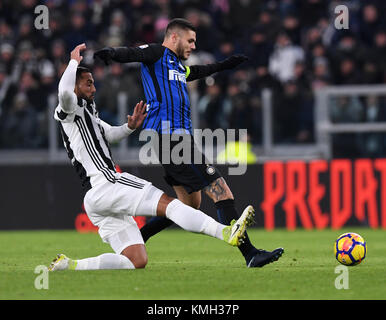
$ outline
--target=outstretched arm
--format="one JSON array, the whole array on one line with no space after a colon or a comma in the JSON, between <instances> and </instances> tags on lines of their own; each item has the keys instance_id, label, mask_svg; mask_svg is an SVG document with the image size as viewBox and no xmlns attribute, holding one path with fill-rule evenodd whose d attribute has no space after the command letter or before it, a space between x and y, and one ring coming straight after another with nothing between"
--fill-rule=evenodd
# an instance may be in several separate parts
<instances>
[{"instance_id":1,"label":"outstretched arm","mask_svg":"<svg viewBox=\"0 0 386 320\"><path fill-rule=\"evenodd\" d=\"M234 55L224 60L213 64L201 65L196 65L187 67L186 81L191 81L202 78L206 77L214 73L235 68L237 66L250 58L244 55Z\"/></svg>"},{"instance_id":2,"label":"outstretched arm","mask_svg":"<svg viewBox=\"0 0 386 320\"><path fill-rule=\"evenodd\" d=\"M60 80L58 88L58 94L59 104L62 109L64 113L73 113L77 104L77 98L74 92L76 80L76 71L79 64L82 59L80 52L86 49L86 45L84 43L75 47L71 53L71 59Z\"/></svg>"},{"instance_id":3,"label":"outstretched arm","mask_svg":"<svg viewBox=\"0 0 386 320\"><path fill-rule=\"evenodd\" d=\"M134 131L141 126L147 114L146 111L146 104L141 100L135 107L132 115L127 115L128 121L124 125L120 126L112 126L105 122L100 119L100 123L104 129L106 139L111 143L117 142L130 135Z\"/></svg>"},{"instance_id":4,"label":"outstretched arm","mask_svg":"<svg viewBox=\"0 0 386 320\"><path fill-rule=\"evenodd\" d=\"M94 59L98 58L103 61L106 65L110 64L112 60L113 61L122 63L137 62L142 62L148 64L156 62L162 55L163 50L162 46L158 45L151 44L137 47L116 47L114 48L110 47L106 47L95 52L94 55Z\"/></svg>"}]
</instances>

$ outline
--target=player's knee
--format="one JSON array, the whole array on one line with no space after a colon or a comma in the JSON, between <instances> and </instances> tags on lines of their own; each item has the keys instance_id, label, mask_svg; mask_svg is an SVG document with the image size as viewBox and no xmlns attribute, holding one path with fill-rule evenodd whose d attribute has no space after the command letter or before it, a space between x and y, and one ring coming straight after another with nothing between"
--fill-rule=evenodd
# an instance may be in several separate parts
<instances>
[{"instance_id":1,"label":"player's knee","mask_svg":"<svg viewBox=\"0 0 386 320\"><path fill-rule=\"evenodd\" d=\"M138 269L145 268L148 262L148 259L147 254L133 254L129 256L125 254L123 254L125 257L129 259L136 269Z\"/></svg>"},{"instance_id":2,"label":"player's knee","mask_svg":"<svg viewBox=\"0 0 386 320\"><path fill-rule=\"evenodd\" d=\"M133 260L133 264L137 270L138 269L145 268L148 262L148 258L146 254L145 256L141 256L136 258L134 262Z\"/></svg>"},{"instance_id":3,"label":"player's knee","mask_svg":"<svg viewBox=\"0 0 386 320\"><path fill-rule=\"evenodd\" d=\"M124 256L129 259L136 269L145 268L148 262L148 257L144 246L140 245L133 245L135 246L127 247L120 253Z\"/></svg>"}]
</instances>

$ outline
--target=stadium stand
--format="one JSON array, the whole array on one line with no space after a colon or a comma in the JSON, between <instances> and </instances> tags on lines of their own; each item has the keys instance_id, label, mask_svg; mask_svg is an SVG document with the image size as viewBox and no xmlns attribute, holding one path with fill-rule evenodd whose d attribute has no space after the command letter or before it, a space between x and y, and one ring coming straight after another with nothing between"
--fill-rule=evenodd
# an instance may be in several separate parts
<instances>
[{"instance_id":1,"label":"stadium stand","mask_svg":"<svg viewBox=\"0 0 386 320\"><path fill-rule=\"evenodd\" d=\"M128 104L132 106L143 97L138 64L104 66L92 60L93 50L106 46L131 46L161 41L166 24L172 17L188 18L197 27L197 50L186 64L205 63L222 59L233 53L245 53L252 59L237 70L192 84L190 89L198 95L199 126L203 128L247 128L254 144L262 144L261 90L268 87L274 91L274 141L278 143L296 144L313 143L314 118L313 113L314 101L313 90L329 85L366 84L386 84L386 48L385 1L367 1L353 0L346 3L350 10L350 29L338 32L333 27L335 1L318 0L254 1L219 0L214 1L184 0L132 0L128 1L110 0L49 0L45 1L27 0L14 1L2 0L0 7L0 149L47 149L48 96L56 93L59 79L69 58L70 49L85 41L88 47L82 63L93 70L97 92L96 99L101 118L113 124L117 123L116 95L122 90L130 92ZM348 121L363 122L386 121L386 97L337 98L330 106L332 119L336 123ZM356 134L335 135L336 156L385 155L385 133ZM34 9L40 3L49 8L49 29L39 30L34 27Z\"/></svg>"}]
</instances>

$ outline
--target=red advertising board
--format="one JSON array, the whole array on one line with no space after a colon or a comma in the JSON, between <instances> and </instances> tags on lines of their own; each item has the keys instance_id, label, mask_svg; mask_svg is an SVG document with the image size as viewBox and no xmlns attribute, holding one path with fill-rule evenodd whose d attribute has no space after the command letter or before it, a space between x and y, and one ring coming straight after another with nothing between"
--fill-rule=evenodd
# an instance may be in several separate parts
<instances>
[{"instance_id":1,"label":"red advertising board","mask_svg":"<svg viewBox=\"0 0 386 320\"><path fill-rule=\"evenodd\" d=\"M266 162L263 166L263 200L260 207L264 214L264 225L266 229L271 230L275 228L275 216L279 209L285 216L285 225L287 229L294 230L297 226L297 220L304 229L322 229L329 226L334 229L338 229L346 225L349 220L356 220L360 223L365 223L374 229L380 227L386 229L386 159L359 159L355 160L341 159L335 159L330 161L322 160L308 161L289 161L285 162L279 161ZM321 202L328 204L322 208Z\"/></svg>"}]
</instances>

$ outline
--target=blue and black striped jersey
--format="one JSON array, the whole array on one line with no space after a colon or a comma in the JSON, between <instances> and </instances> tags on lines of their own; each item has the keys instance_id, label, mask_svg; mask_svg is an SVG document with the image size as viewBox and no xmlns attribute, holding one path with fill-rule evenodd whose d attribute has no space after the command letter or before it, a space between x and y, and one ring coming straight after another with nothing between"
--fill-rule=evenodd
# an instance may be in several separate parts
<instances>
[{"instance_id":1,"label":"blue and black striped jersey","mask_svg":"<svg viewBox=\"0 0 386 320\"><path fill-rule=\"evenodd\" d=\"M169 49L160 45L150 45L154 48L148 49L151 46L142 46L143 50L149 50L156 51L158 59L153 63L149 64L144 62L141 63L141 74L144 91L148 105L148 114L143 125L143 129L153 129L160 133L170 133L178 131L189 133L193 132L192 131L190 103L189 98L186 78L189 71L189 67L184 66L179 58Z\"/></svg>"},{"instance_id":2,"label":"blue and black striped jersey","mask_svg":"<svg viewBox=\"0 0 386 320\"><path fill-rule=\"evenodd\" d=\"M212 64L188 66L184 66L181 61L173 51L160 44L147 44L137 47L118 47L114 48L114 53L113 60L121 63L134 62L141 62L141 73L144 91L148 106L149 104L148 113L143 125L143 129L153 129L160 133L192 133L191 113L190 104L187 87L187 82L199 79L224 69L224 65L220 62Z\"/></svg>"}]
</instances>

